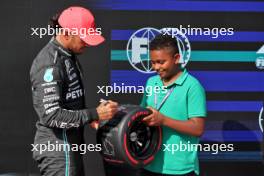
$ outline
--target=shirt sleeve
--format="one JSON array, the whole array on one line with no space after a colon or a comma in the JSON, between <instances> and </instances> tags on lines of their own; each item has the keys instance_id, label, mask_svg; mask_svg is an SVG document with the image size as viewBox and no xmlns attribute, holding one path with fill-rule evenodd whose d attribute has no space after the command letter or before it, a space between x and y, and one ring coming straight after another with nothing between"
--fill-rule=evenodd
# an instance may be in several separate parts
<instances>
[{"instance_id":1,"label":"shirt sleeve","mask_svg":"<svg viewBox=\"0 0 264 176\"><path fill-rule=\"evenodd\" d=\"M189 118L196 117L206 117L207 113L206 106L206 98L205 91L201 84L198 81L197 83L190 87L190 88L188 91L188 95L187 99L188 103L187 108L188 106L188 116Z\"/></svg>"},{"instance_id":2,"label":"shirt sleeve","mask_svg":"<svg viewBox=\"0 0 264 176\"><path fill-rule=\"evenodd\" d=\"M64 85L63 84L63 74L62 70L57 67L59 66L51 66L43 68L34 75L35 79L33 85L32 91L33 95L33 101L34 107L40 119L41 124L48 127L57 128L63 128L67 129L74 128L78 128L83 126L87 123L93 120L98 120L98 115L96 109L92 109L72 110L64 109L62 105L63 103L62 89Z\"/></svg>"}]
</instances>

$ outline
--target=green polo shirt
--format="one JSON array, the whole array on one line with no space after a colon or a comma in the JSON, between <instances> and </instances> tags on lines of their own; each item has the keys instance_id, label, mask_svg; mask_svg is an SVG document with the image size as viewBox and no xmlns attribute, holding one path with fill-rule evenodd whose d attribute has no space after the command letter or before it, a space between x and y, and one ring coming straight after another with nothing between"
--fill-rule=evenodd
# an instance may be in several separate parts
<instances>
[{"instance_id":1,"label":"green polo shirt","mask_svg":"<svg viewBox=\"0 0 264 176\"><path fill-rule=\"evenodd\" d=\"M160 150L156 155L154 161L144 168L152 172L168 174L184 174L193 171L197 174L199 174L199 165L197 153L197 149L193 149L192 144L198 144L200 138L180 133L168 127L162 126L163 134L162 142L162 146ZM185 69L182 73L176 80L176 81L166 87L167 92L163 91L159 91L162 93L156 93L156 104L160 104L166 95L173 86L174 88L172 92L163 105L160 110L161 113L168 117L176 120L180 120L185 121L191 118L196 117L206 117L206 103L205 92L203 88L197 79L190 75ZM150 106L155 108L155 93L148 91L148 93L145 92L141 104L141 106L145 107ZM158 75L149 78L146 85L148 87L152 87L157 86L162 87L163 83Z\"/></svg>"}]
</instances>

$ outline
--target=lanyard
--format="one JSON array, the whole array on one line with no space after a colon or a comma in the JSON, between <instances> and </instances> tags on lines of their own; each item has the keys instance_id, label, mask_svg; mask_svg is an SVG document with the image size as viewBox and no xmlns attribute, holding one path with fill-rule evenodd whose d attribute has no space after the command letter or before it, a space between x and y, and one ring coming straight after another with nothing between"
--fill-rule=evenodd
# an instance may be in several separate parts
<instances>
[{"instance_id":1,"label":"lanyard","mask_svg":"<svg viewBox=\"0 0 264 176\"><path fill-rule=\"evenodd\" d=\"M175 85L171 88L170 89L165 96L159 105L158 107L157 96L156 92L154 95L154 100L155 108L159 111L165 102L171 94L175 88Z\"/></svg>"}]
</instances>

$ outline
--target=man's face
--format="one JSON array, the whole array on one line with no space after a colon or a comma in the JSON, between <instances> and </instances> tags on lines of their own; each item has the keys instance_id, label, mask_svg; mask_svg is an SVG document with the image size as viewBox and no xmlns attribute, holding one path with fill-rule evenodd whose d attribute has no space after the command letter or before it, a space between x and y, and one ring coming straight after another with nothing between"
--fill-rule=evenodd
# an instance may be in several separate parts
<instances>
[{"instance_id":1,"label":"man's face","mask_svg":"<svg viewBox=\"0 0 264 176\"><path fill-rule=\"evenodd\" d=\"M150 53L152 68L158 73L162 80L163 79L168 79L174 75L178 67L179 58L180 58L179 54L177 54L173 55L168 49L162 49L158 50L151 50Z\"/></svg>"},{"instance_id":2,"label":"man's face","mask_svg":"<svg viewBox=\"0 0 264 176\"><path fill-rule=\"evenodd\" d=\"M83 41L82 41L80 37L76 35L70 35L69 38L69 44L68 46L70 50L76 54L82 54L87 46L87 44Z\"/></svg>"}]
</instances>

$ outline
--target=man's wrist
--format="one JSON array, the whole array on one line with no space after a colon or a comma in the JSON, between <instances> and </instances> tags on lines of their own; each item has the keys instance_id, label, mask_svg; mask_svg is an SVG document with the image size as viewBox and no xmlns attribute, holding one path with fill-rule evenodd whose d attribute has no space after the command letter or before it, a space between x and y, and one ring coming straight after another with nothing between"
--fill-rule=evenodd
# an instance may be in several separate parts
<instances>
[{"instance_id":1,"label":"man's wrist","mask_svg":"<svg viewBox=\"0 0 264 176\"><path fill-rule=\"evenodd\" d=\"M98 120L99 120L99 116L97 111L96 108L92 108L94 109L87 109L87 115L90 116L91 121Z\"/></svg>"}]
</instances>

